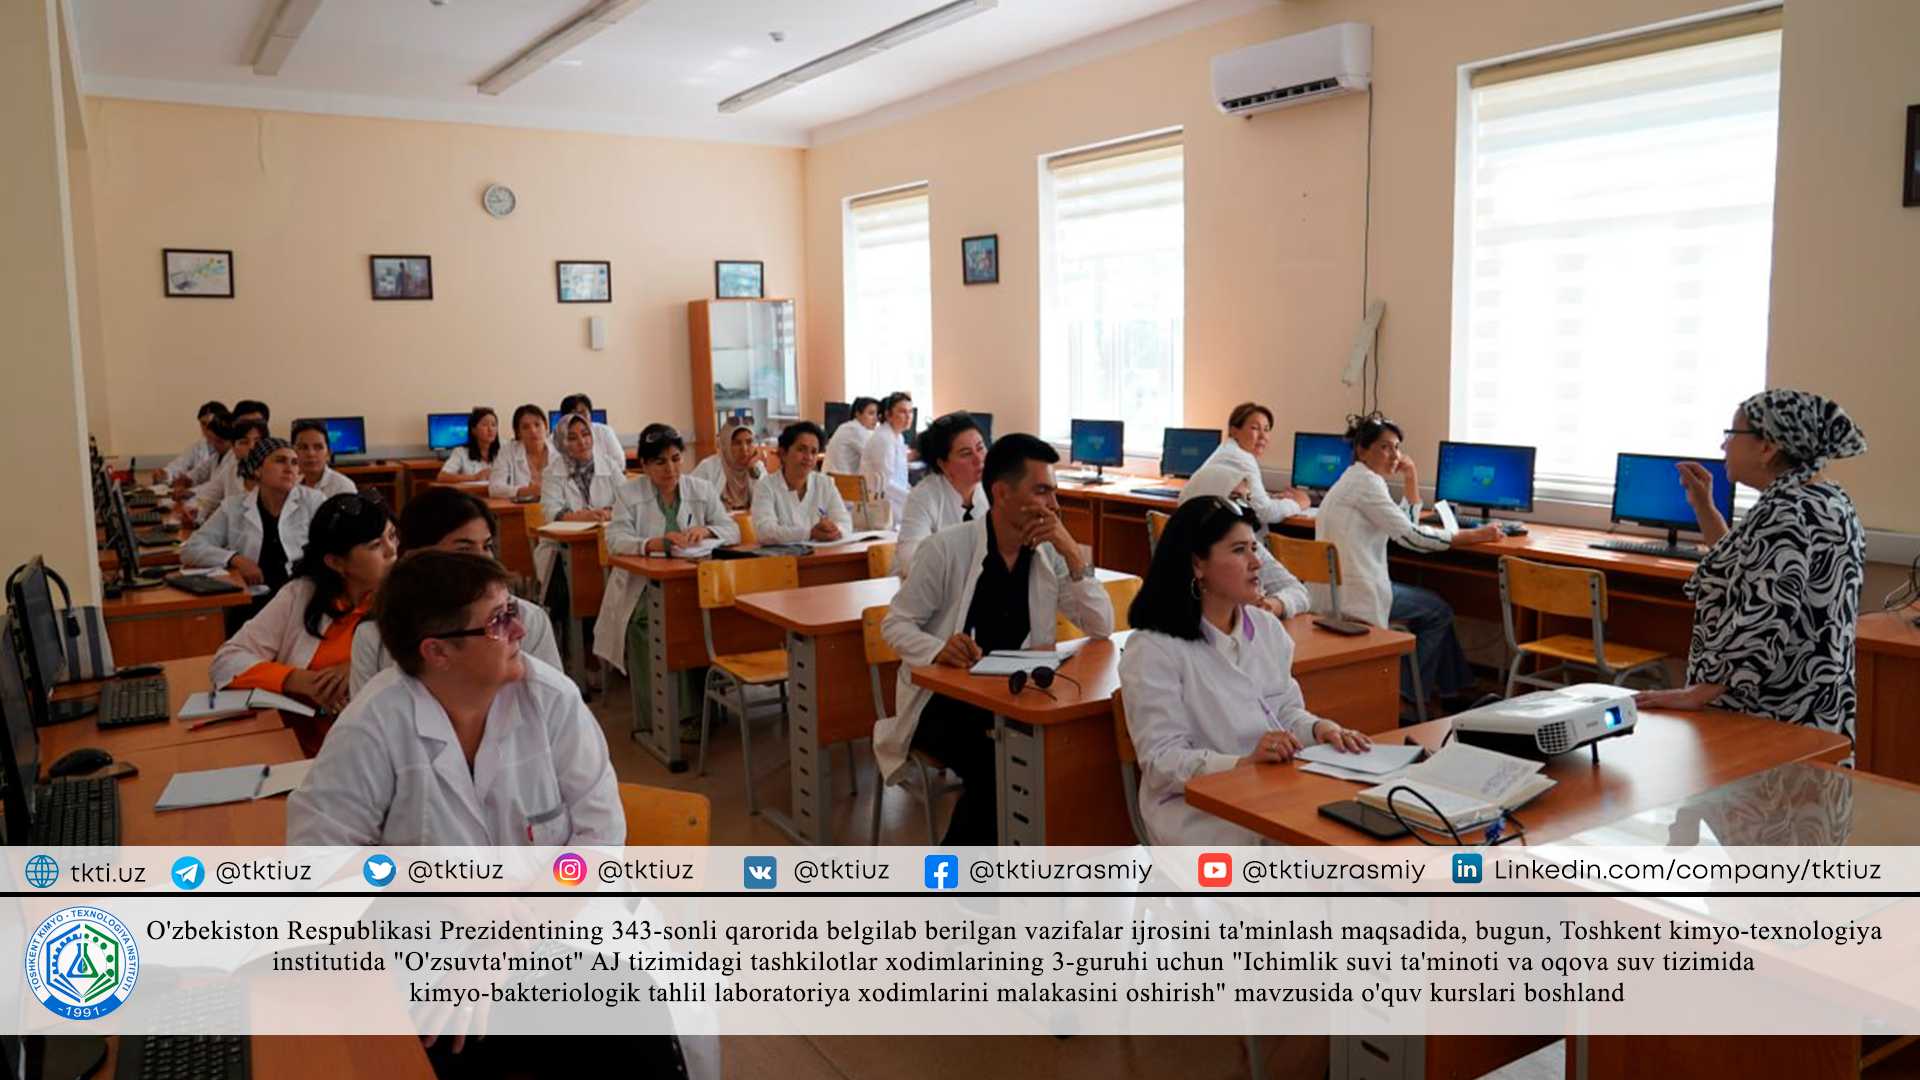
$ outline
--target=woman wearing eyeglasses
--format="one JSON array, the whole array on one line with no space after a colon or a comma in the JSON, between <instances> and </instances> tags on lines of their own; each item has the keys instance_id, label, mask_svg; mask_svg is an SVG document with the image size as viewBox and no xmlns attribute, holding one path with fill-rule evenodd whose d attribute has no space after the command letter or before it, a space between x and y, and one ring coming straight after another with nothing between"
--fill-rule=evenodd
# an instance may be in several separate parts
<instances>
[{"instance_id":1,"label":"woman wearing eyeglasses","mask_svg":"<svg viewBox=\"0 0 1920 1080\"><path fill-rule=\"evenodd\" d=\"M211 665L211 679L216 689L262 689L289 694L334 713L348 701L352 638L395 558L395 531L392 518L383 503L357 494L330 497L315 511L304 550L293 577L275 597L216 652Z\"/></svg>"},{"instance_id":2,"label":"woman wearing eyeglasses","mask_svg":"<svg viewBox=\"0 0 1920 1080\"><path fill-rule=\"evenodd\" d=\"M1259 835L1188 805L1183 797L1185 783L1194 776L1247 765L1285 762L1304 746L1323 742L1350 753L1370 747L1367 736L1309 712L1291 670L1294 643L1281 621L1260 606L1263 598L1253 512L1219 498L1202 496L1181 506L1167 523L1129 617L1134 632L1118 665L1128 728L1141 769L1139 807L1150 845L1260 844Z\"/></svg>"},{"instance_id":3,"label":"woman wearing eyeglasses","mask_svg":"<svg viewBox=\"0 0 1920 1080\"><path fill-rule=\"evenodd\" d=\"M1695 606L1685 688L1640 693L1640 706L1678 709L1721 708L1824 729L1853 738L1857 707L1855 639L1865 561L1864 531L1844 489L1820 476L1830 459L1857 456L1868 449L1864 433L1838 404L1816 394L1771 389L1749 398L1737 408L1723 442L1729 479L1761 491L1758 503L1735 525L1729 526L1713 504L1710 473L1695 463L1682 463L1679 476L1710 548L1685 587Z\"/></svg>"}]
</instances>

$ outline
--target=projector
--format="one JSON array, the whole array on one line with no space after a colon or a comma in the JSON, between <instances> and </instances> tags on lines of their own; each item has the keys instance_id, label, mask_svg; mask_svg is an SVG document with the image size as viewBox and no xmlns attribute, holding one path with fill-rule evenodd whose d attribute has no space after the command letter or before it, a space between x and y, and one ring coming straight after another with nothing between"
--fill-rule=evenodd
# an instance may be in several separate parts
<instances>
[{"instance_id":1,"label":"projector","mask_svg":"<svg viewBox=\"0 0 1920 1080\"><path fill-rule=\"evenodd\" d=\"M1632 689L1611 685L1590 683L1530 693L1451 716L1453 735L1460 742L1521 757L1542 760L1586 746L1591 746L1597 762L1597 741L1633 732L1637 713Z\"/></svg>"}]
</instances>

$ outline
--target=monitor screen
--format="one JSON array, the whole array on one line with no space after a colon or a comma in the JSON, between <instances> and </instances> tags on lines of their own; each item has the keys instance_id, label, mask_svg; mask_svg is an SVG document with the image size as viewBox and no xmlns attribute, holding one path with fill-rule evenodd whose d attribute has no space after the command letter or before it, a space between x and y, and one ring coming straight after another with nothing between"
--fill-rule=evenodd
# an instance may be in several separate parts
<instances>
[{"instance_id":1,"label":"monitor screen","mask_svg":"<svg viewBox=\"0 0 1920 1080\"><path fill-rule=\"evenodd\" d=\"M42 560L36 557L23 566L9 591L8 599L15 621L16 639L25 662L25 674L31 700L36 708L44 708L47 694L66 674L66 662L59 618L55 610L51 584Z\"/></svg>"},{"instance_id":2,"label":"monitor screen","mask_svg":"<svg viewBox=\"0 0 1920 1080\"><path fill-rule=\"evenodd\" d=\"M320 417L320 422L325 426L331 451L340 455L366 454L366 445L364 417Z\"/></svg>"},{"instance_id":3,"label":"monitor screen","mask_svg":"<svg viewBox=\"0 0 1920 1080\"><path fill-rule=\"evenodd\" d=\"M840 425L851 420L851 407L848 402L828 401L825 405L823 421L823 427L829 440Z\"/></svg>"},{"instance_id":4,"label":"monitor screen","mask_svg":"<svg viewBox=\"0 0 1920 1080\"><path fill-rule=\"evenodd\" d=\"M970 411L969 414L978 426L983 440L987 446L991 446L993 439L993 432L994 418L992 413L984 412Z\"/></svg>"},{"instance_id":5,"label":"monitor screen","mask_svg":"<svg viewBox=\"0 0 1920 1080\"><path fill-rule=\"evenodd\" d=\"M1080 464L1117 467L1124 464L1124 422L1116 420L1088 420L1075 418L1070 421L1070 455L1072 462Z\"/></svg>"},{"instance_id":6,"label":"monitor screen","mask_svg":"<svg viewBox=\"0 0 1920 1080\"><path fill-rule=\"evenodd\" d=\"M598 424L607 425L607 411L603 409L591 409L590 414L591 422ZM549 430L557 429L562 415L559 410L549 410L548 416L549 420ZM464 433L462 440L464 444Z\"/></svg>"},{"instance_id":7,"label":"monitor screen","mask_svg":"<svg viewBox=\"0 0 1920 1080\"><path fill-rule=\"evenodd\" d=\"M1294 486L1319 491L1329 490L1352 463L1353 457L1351 444L1344 435L1337 434L1300 432L1295 434L1291 474L1291 482Z\"/></svg>"},{"instance_id":8,"label":"monitor screen","mask_svg":"<svg viewBox=\"0 0 1920 1080\"><path fill-rule=\"evenodd\" d=\"M468 412L455 413L428 413L429 444L433 450L448 450L465 445L468 438Z\"/></svg>"},{"instance_id":9,"label":"monitor screen","mask_svg":"<svg viewBox=\"0 0 1920 1080\"><path fill-rule=\"evenodd\" d=\"M1194 474L1220 445L1222 432L1218 429L1166 428L1163 437L1163 450L1160 469L1163 476L1186 478Z\"/></svg>"},{"instance_id":10,"label":"monitor screen","mask_svg":"<svg viewBox=\"0 0 1920 1080\"><path fill-rule=\"evenodd\" d=\"M28 803L39 774L39 743L20 670L12 649L0 651L0 713L4 713L5 733L0 742L0 751L5 751L4 771L0 771L0 784L5 786L5 822L8 842L17 845L27 842L30 827Z\"/></svg>"},{"instance_id":11,"label":"monitor screen","mask_svg":"<svg viewBox=\"0 0 1920 1080\"><path fill-rule=\"evenodd\" d=\"M1613 521L1692 531L1698 531L1697 517L1687 500L1677 469L1679 462L1692 461L1705 467L1713 477L1713 500L1723 517L1731 523L1733 516L1733 488L1723 459L1621 453L1617 455L1616 474L1611 516Z\"/></svg>"},{"instance_id":12,"label":"monitor screen","mask_svg":"<svg viewBox=\"0 0 1920 1080\"><path fill-rule=\"evenodd\" d=\"M1469 506L1520 512L1533 510L1535 448L1528 447L1444 441L1440 443L1435 485L1436 499Z\"/></svg>"}]
</instances>

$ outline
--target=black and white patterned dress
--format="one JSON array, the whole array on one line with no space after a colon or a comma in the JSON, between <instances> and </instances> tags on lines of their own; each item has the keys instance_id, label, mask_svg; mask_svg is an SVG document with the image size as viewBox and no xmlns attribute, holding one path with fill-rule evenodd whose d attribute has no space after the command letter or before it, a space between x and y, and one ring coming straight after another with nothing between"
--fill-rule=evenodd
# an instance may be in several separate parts
<instances>
[{"instance_id":1,"label":"black and white patterned dress","mask_svg":"<svg viewBox=\"0 0 1920 1080\"><path fill-rule=\"evenodd\" d=\"M1695 604L1687 677L1688 684L1717 683L1728 688L1715 707L1823 728L1853 739L1856 713L1855 640L1865 561L1865 534L1847 494L1835 484L1788 475L1769 485L1752 511L1711 549L1685 587Z\"/></svg>"}]
</instances>

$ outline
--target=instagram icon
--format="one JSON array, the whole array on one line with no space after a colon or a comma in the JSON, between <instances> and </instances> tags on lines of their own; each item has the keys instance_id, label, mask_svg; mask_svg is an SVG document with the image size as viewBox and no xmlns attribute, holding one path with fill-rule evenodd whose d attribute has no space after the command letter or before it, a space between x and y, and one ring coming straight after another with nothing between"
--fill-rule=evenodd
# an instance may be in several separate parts
<instances>
[{"instance_id":1,"label":"instagram icon","mask_svg":"<svg viewBox=\"0 0 1920 1080\"><path fill-rule=\"evenodd\" d=\"M559 884L571 887L580 885L587 877L587 861L577 853L567 852L560 855L553 864L553 876Z\"/></svg>"}]
</instances>

